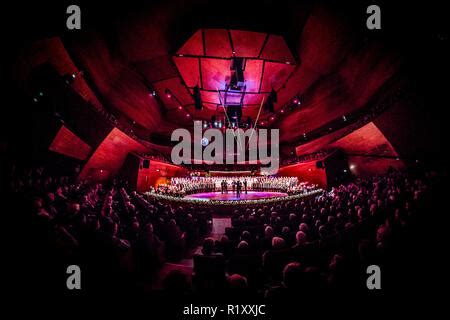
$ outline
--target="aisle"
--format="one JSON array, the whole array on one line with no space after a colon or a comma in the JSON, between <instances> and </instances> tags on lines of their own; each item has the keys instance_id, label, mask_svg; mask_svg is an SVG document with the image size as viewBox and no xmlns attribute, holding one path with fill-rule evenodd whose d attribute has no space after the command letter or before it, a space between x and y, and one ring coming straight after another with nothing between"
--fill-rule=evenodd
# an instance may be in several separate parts
<instances>
[{"instance_id":1,"label":"aisle","mask_svg":"<svg viewBox=\"0 0 450 320\"><path fill-rule=\"evenodd\" d=\"M196 247L198 248L193 249L191 253L189 254L190 258L183 259L176 263L172 263L168 262L163 265L156 276L157 281L152 285L153 289L160 289L162 285L162 280L172 271L178 270L186 274L190 279L192 274L193 266L193 259L192 257L194 254L201 253L201 246ZM219 240L225 234L225 230L227 227L231 227L231 218L227 217L213 217L213 224L211 234L208 236L215 240Z\"/></svg>"},{"instance_id":2,"label":"aisle","mask_svg":"<svg viewBox=\"0 0 450 320\"><path fill-rule=\"evenodd\" d=\"M216 240L220 240L221 237L225 234L225 230L227 227L231 227L231 218L229 217L214 217L213 220L213 226L212 231L210 237L214 238Z\"/></svg>"}]
</instances>

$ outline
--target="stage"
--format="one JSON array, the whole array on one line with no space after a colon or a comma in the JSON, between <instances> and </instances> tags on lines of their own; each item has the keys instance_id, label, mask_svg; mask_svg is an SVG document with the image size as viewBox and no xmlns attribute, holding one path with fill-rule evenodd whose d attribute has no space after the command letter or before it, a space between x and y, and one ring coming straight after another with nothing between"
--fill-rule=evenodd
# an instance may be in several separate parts
<instances>
[{"instance_id":1,"label":"stage","mask_svg":"<svg viewBox=\"0 0 450 320\"><path fill-rule=\"evenodd\" d=\"M214 192L208 192L192 194L184 197L186 199L193 199L207 201L214 200L218 201L222 201L251 200L255 200L285 197L289 194L281 192L259 191L248 191L248 193L242 192L238 199L237 194L230 191L228 193Z\"/></svg>"}]
</instances>

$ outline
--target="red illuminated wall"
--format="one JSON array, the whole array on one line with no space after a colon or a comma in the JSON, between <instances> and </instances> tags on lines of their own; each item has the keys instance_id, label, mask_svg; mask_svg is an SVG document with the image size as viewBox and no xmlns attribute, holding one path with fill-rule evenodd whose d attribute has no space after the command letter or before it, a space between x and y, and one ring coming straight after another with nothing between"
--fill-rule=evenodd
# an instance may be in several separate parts
<instances>
[{"instance_id":1,"label":"red illuminated wall","mask_svg":"<svg viewBox=\"0 0 450 320\"><path fill-rule=\"evenodd\" d=\"M166 163L152 160L150 160L150 165L148 169L143 168L139 168L138 176L137 181L137 191L142 192L148 191L151 187L155 187L160 184L168 183L168 179L172 177L181 176L188 174L188 170L184 168Z\"/></svg>"},{"instance_id":2,"label":"red illuminated wall","mask_svg":"<svg viewBox=\"0 0 450 320\"><path fill-rule=\"evenodd\" d=\"M325 188L327 185L327 180L326 173L325 169L321 169L316 167L316 161L312 161L308 162L295 164L279 168L278 175L283 176L293 176L298 177L299 181L306 181L312 183L317 184L321 187Z\"/></svg>"},{"instance_id":3,"label":"red illuminated wall","mask_svg":"<svg viewBox=\"0 0 450 320\"><path fill-rule=\"evenodd\" d=\"M405 165L402 160L397 160L399 155L390 142L373 122L371 122L346 136L334 142L331 146L337 148L344 150L348 154L349 165L353 174L360 176L365 176L381 174L385 173L390 166L399 169L403 169Z\"/></svg>"},{"instance_id":4,"label":"red illuminated wall","mask_svg":"<svg viewBox=\"0 0 450 320\"><path fill-rule=\"evenodd\" d=\"M349 134L345 135L345 128L297 147L296 151L298 155L306 154L318 151L322 149L338 149L342 150L347 154L349 165L353 174L360 176L365 176L385 173L390 166L396 168L401 169L405 167L403 160L395 160L400 156L391 143L374 122L371 122L354 131ZM396 124L392 123L393 127L401 125L400 121Z\"/></svg>"},{"instance_id":5,"label":"red illuminated wall","mask_svg":"<svg viewBox=\"0 0 450 320\"><path fill-rule=\"evenodd\" d=\"M141 144L127 135L115 127L102 142L89 159L81 171L79 178L82 179L89 179L95 181L101 181L106 180L118 173L124 162L129 152L146 152L146 148Z\"/></svg>"},{"instance_id":6,"label":"red illuminated wall","mask_svg":"<svg viewBox=\"0 0 450 320\"><path fill-rule=\"evenodd\" d=\"M58 153L80 160L86 160L88 157L92 149L89 145L82 140L71 131L67 128L62 125L49 147L49 150Z\"/></svg>"}]
</instances>

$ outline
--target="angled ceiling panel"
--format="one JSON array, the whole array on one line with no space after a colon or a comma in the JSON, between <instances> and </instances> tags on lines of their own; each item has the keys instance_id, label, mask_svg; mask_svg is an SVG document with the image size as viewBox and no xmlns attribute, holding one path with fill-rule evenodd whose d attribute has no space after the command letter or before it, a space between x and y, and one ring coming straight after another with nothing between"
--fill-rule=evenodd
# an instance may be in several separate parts
<instances>
[{"instance_id":1,"label":"angled ceiling panel","mask_svg":"<svg viewBox=\"0 0 450 320\"><path fill-rule=\"evenodd\" d=\"M205 103L219 104L220 102L219 96L217 92L211 91L203 91L201 92L202 102Z\"/></svg>"},{"instance_id":2,"label":"angled ceiling panel","mask_svg":"<svg viewBox=\"0 0 450 320\"><path fill-rule=\"evenodd\" d=\"M398 154L391 144L383 134L372 121L364 126L354 131L348 135L334 142L331 146L345 150L349 154L373 156L396 157L398 156Z\"/></svg>"},{"instance_id":3,"label":"angled ceiling panel","mask_svg":"<svg viewBox=\"0 0 450 320\"><path fill-rule=\"evenodd\" d=\"M103 141L90 157L84 166L80 174L79 178L82 179L90 178L94 180L105 180L116 174L122 166L128 153L133 152L145 152L148 150L143 145L120 130L116 128L114 128Z\"/></svg>"},{"instance_id":4,"label":"angled ceiling panel","mask_svg":"<svg viewBox=\"0 0 450 320\"><path fill-rule=\"evenodd\" d=\"M231 46L230 39L227 29L204 29L204 33L206 50L206 55L209 56L221 57L228 58L232 56L232 50Z\"/></svg>"},{"instance_id":5,"label":"angled ceiling panel","mask_svg":"<svg viewBox=\"0 0 450 320\"><path fill-rule=\"evenodd\" d=\"M232 39L234 50L237 56L248 57L258 57L266 37L265 33L246 31L234 30L230 30L230 32Z\"/></svg>"},{"instance_id":6,"label":"angled ceiling panel","mask_svg":"<svg viewBox=\"0 0 450 320\"><path fill-rule=\"evenodd\" d=\"M294 66L281 63L273 62L266 62L264 68L262 80L261 91L264 92L269 92L273 89L278 90L285 83L291 73L294 69Z\"/></svg>"},{"instance_id":7,"label":"angled ceiling panel","mask_svg":"<svg viewBox=\"0 0 450 320\"><path fill-rule=\"evenodd\" d=\"M181 76L185 82L188 87L193 87L198 84L200 84L200 78L199 59L195 57L177 57L179 56L173 58L176 65L179 71Z\"/></svg>"},{"instance_id":8,"label":"angled ceiling panel","mask_svg":"<svg viewBox=\"0 0 450 320\"><path fill-rule=\"evenodd\" d=\"M288 62L294 64L295 60L292 55L290 50L282 36L276 35L270 35L267 41L261 54L261 58L265 59L278 61L283 62Z\"/></svg>"},{"instance_id":9,"label":"angled ceiling panel","mask_svg":"<svg viewBox=\"0 0 450 320\"><path fill-rule=\"evenodd\" d=\"M248 59L250 60L246 60L245 67L244 76L246 87L246 92L259 92L263 67L263 62L262 60L258 60Z\"/></svg>"},{"instance_id":10,"label":"angled ceiling panel","mask_svg":"<svg viewBox=\"0 0 450 320\"><path fill-rule=\"evenodd\" d=\"M177 54L192 55L203 55L204 53L203 41L202 30L197 30L193 36L191 36L177 52Z\"/></svg>"},{"instance_id":11,"label":"angled ceiling panel","mask_svg":"<svg viewBox=\"0 0 450 320\"><path fill-rule=\"evenodd\" d=\"M226 59L220 59L202 58L201 61L202 79L203 89L210 90L224 90L227 82L229 82L230 76L230 60Z\"/></svg>"},{"instance_id":12,"label":"angled ceiling panel","mask_svg":"<svg viewBox=\"0 0 450 320\"><path fill-rule=\"evenodd\" d=\"M91 147L76 135L73 132L63 125L59 130L49 147L49 150L58 153L80 160L86 160L88 157L92 149Z\"/></svg>"}]
</instances>

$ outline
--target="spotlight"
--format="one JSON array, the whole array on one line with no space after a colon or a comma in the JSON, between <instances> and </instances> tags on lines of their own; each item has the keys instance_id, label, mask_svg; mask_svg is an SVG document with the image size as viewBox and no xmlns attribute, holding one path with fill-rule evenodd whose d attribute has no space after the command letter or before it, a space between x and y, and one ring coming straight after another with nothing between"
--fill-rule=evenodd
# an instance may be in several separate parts
<instances>
[{"instance_id":1,"label":"spotlight","mask_svg":"<svg viewBox=\"0 0 450 320\"><path fill-rule=\"evenodd\" d=\"M283 113L284 113L284 110L282 108L280 112Z\"/></svg>"},{"instance_id":2,"label":"spotlight","mask_svg":"<svg viewBox=\"0 0 450 320\"><path fill-rule=\"evenodd\" d=\"M189 118L190 118L190 114L186 114L186 117Z\"/></svg>"},{"instance_id":3,"label":"spotlight","mask_svg":"<svg viewBox=\"0 0 450 320\"><path fill-rule=\"evenodd\" d=\"M348 167L352 170L355 169L356 166L353 164L352 164Z\"/></svg>"},{"instance_id":4,"label":"spotlight","mask_svg":"<svg viewBox=\"0 0 450 320\"><path fill-rule=\"evenodd\" d=\"M152 96L156 96L156 91L155 90L151 90L153 91L149 94Z\"/></svg>"},{"instance_id":5,"label":"spotlight","mask_svg":"<svg viewBox=\"0 0 450 320\"><path fill-rule=\"evenodd\" d=\"M299 100L296 96L293 100L294 105L295 104L298 104Z\"/></svg>"},{"instance_id":6,"label":"spotlight","mask_svg":"<svg viewBox=\"0 0 450 320\"><path fill-rule=\"evenodd\" d=\"M270 116L270 120L274 121L272 120L276 119L272 116L271 118Z\"/></svg>"},{"instance_id":7,"label":"spotlight","mask_svg":"<svg viewBox=\"0 0 450 320\"><path fill-rule=\"evenodd\" d=\"M181 105L177 107L179 108L177 109L182 110L182 106Z\"/></svg>"},{"instance_id":8,"label":"spotlight","mask_svg":"<svg viewBox=\"0 0 450 320\"><path fill-rule=\"evenodd\" d=\"M165 89L165 94L167 98L171 99L172 97L172 93L169 91L171 90Z\"/></svg>"}]
</instances>

